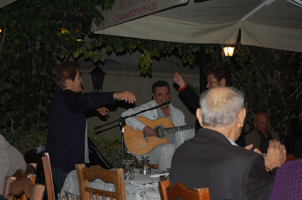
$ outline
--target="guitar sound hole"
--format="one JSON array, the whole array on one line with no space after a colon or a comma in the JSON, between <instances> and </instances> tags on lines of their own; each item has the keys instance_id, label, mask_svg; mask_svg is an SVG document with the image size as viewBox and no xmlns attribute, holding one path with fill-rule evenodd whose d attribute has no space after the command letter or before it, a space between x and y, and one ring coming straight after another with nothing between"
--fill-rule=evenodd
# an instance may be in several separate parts
<instances>
[{"instance_id":1,"label":"guitar sound hole","mask_svg":"<svg viewBox=\"0 0 302 200\"><path fill-rule=\"evenodd\" d=\"M165 127L158 125L160 126L157 126L153 129L157 132L156 133L155 137L159 139L160 139L164 138L166 134L164 130Z\"/></svg>"}]
</instances>

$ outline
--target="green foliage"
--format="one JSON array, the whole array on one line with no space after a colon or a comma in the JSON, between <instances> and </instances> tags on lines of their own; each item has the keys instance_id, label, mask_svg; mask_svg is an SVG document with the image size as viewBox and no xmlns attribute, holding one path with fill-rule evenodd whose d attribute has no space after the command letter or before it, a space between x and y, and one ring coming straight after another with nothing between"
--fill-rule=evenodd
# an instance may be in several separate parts
<instances>
[{"instance_id":1,"label":"green foliage","mask_svg":"<svg viewBox=\"0 0 302 200\"><path fill-rule=\"evenodd\" d=\"M271 128L280 135L280 138L284 138L286 134L291 131L290 116L301 107L302 93L302 78L301 74L302 64L302 58L301 54L279 50L275 50L256 47L240 46L237 52L233 59L228 61L233 71L234 85L246 94L247 116L246 120L249 127L252 127L252 117L255 112L265 112L270 116Z\"/></svg>"},{"instance_id":2,"label":"green foliage","mask_svg":"<svg viewBox=\"0 0 302 200\"><path fill-rule=\"evenodd\" d=\"M6 138L10 144L20 151L23 155L27 152L32 149L46 144L47 134L46 132L25 132L21 135L13 135L8 131L0 131L0 134ZM113 140L100 137L94 133L90 133L89 136L97 148L106 159L113 167L120 168L120 158L121 138L118 136ZM130 159L135 160L135 157L127 153L124 153L124 159ZM134 161L133 163L135 167L136 166ZM126 149L123 150L126 152Z\"/></svg>"},{"instance_id":3,"label":"green foliage","mask_svg":"<svg viewBox=\"0 0 302 200\"><path fill-rule=\"evenodd\" d=\"M0 131L0 135L1 134L7 139L10 144L20 151L23 155L31 149L41 146L46 144L47 133L45 132L24 132L21 137L19 134L18 136L14 135L11 134L10 131Z\"/></svg>"},{"instance_id":4,"label":"green foliage","mask_svg":"<svg viewBox=\"0 0 302 200\"><path fill-rule=\"evenodd\" d=\"M82 58L89 59L95 62L104 62L104 56L100 54L102 49L106 49L108 53L115 53L119 55L139 51L141 55L138 61L142 75L152 75L152 61L168 55L177 54L185 65L194 65L201 46L197 44L188 44L147 40L101 35L95 35L89 31L91 22L95 18L95 23L99 24L103 18L102 14L97 9L95 5L99 5L102 10L108 10L114 4L114 0L92 0L88 2L81 0L69 0L65 1L57 0L24 0L15 2L1 9L0 16L0 105L0 130L9 131L14 137L20 133L26 134L30 132L47 132L49 104L53 94L54 88L51 76L53 68L61 61L72 59L76 60ZM255 47L238 46L235 55L226 61L233 73L234 85L245 93L248 112L246 123L251 127L251 116L257 111L266 111L270 116L272 128L282 137L291 130L289 121L290 115L300 106L302 89L301 82L302 59L301 54ZM218 62L220 56L218 52L219 45L205 45L206 61L206 67ZM104 149L116 147L117 143L113 143Z\"/></svg>"},{"instance_id":5,"label":"green foliage","mask_svg":"<svg viewBox=\"0 0 302 200\"><path fill-rule=\"evenodd\" d=\"M118 54L123 54L129 52L130 54L135 51L138 51L142 53L138 61L141 69L140 70L141 74L146 75L152 75L152 60L162 58L160 57L170 55L174 52L177 52L184 64L194 65L195 55L200 49L200 45L196 44L191 44L177 43L158 41L137 39L120 37L102 35L98 37L98 44L95 46L99 47L106 46L106 49L109 53L113 51Z\"/></svg>"},{"instance_id":6,"label":"green foliage","mask_svg":"<svg viewBox=\"0 0 302 200\"><path fill-rule=\"evenodd\" d=\"M93 142L99 151L105 158L113 167L118 168L120 167L121 145L121 138L120 136L116 136L114 140L111 140L100 136L94 133L90 133L89 136L89 137ZM123 156L124 159L130 159L134 160L136 159L134 156L127 153L124 153ZM135 163L136 162L133 162L134 166L136 166ZM126 148L125 147L124 152L126 152Z\"/></svg>"},{"instance_id":7,"label":"green foliage","mask_svg":"<svg viewBox=\"0 0 302 200\"><path fill-rule=\"evenodd\" d=\"M59 61L67 60L71 58L77 59L82 56L96 61L105 59L100 55L95 55L91 53L95 45L93 40L86 42L76 40L91 34L89 30L91 21L95 18L102 19L101 11L100 13L94 5L99 5L104 9L110 9L115 0L95 0L89 1L73 0L63 1L57 0L53 1L45 0L25 0L17 1L1 9L0 16L0 61L1 65L0 74L0 130L10 130L11 134L16 135L23 132L30 131L47 131L48 121L48 107L53 94L54 88L51 75L53 69Z\"/></svg>"},{"instance_id":8,"label":"green foliage","mask_svg":"<svg viewBox=\"0 0 302 200\"><path fill-rule=\"evenodd\" d=\"M0 61L1 65L0 74L0 89L1 93L0 98L0 130L9 130L14 135L27 131L47 131L48 121L48 114L49 104L53 94L54 87L51 75L54 67L61 61L72 59L76 60L81 58L90 59L96 62L104 62L104 56L100 53L102 48L106 48L107 52L113 52L119 55L136 51L140 51L142 54L138 62L141 67L141 73L144 75L152 75L152 60L161 58L161 56L170 55L173 51L178 53L184 63L193 65L195 57L194 53L199 51L199 45L163 42L102 35L96 36L90 32L90 24L93 19L99 21L103 19L101 12L100 13L94 5L100 5L102 9L110 9L115 0L93 0L88 3L82 0L72 0L64 1L56 0L52 1L46 0L25 0L23 1L17 1L1 9L0 16L0 27L1 31L0 36ZM77 40L80 38L86 40Z\"/></svg>"}]
</instances>

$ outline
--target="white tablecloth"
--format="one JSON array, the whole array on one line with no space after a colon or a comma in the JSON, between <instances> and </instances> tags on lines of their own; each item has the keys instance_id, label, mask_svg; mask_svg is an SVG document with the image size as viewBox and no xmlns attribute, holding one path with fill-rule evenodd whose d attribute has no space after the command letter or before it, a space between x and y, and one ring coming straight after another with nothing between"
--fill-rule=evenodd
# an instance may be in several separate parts
<instances>
[{"instance_id":1,"label":"white tablecloth","mask_svg":"<svg viewBox=\"0 0 302 200\"><path fill-rule=\"evenodd\" d=\"M151 178L150 175L145 175L139 174L139 170L135 168L135 178L132 180L125 180L126 199L129 200L153 200L160 199L160 196L158 186L159 177L155 177ZM74 170L69 173L65 181L62 191L68 192L79 196L78 180L77 179L76 171ZM100 179L96 179L95 181L89 183L89 186L98 189L110 191L114 191L115 189L113 184L109 183L105 183L101 180ZM162 172L161 170L153 169L151 175L156 174Z\"/></svg>"}]
</instances>

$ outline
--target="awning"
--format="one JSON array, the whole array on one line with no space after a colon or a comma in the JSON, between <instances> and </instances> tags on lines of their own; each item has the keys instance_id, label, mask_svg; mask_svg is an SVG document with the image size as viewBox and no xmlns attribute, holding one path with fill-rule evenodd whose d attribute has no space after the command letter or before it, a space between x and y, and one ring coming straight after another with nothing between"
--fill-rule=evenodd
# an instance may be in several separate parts
<instances>
[{"instance_id":1,"label":"awning","mask_svg":"<svg viewBox=\"0 0 302 200\"><path fill-rule=\"evenodd\" d=\"M16 1L17 0L0 0L0 8L5 7L7 5L12 3Z\"/></svg>"},{"instance_id":2,"label":"awning","mask_svg":"<svg viewBox=\"0 0 302 200\"><path fill-rule=\"evenodd\" d=\"M299 7L285 0L222 0L196 1L190 0L188 4L175 7L142 17L102 29L98 27L93 26L92 31L96 34L102 34L165 41L188 43L213 44L223 44L227 45L236 44L240 28L241 30L241 44L277 49L281 49L291 51L302 52L302 9ZM106 15L105 20L114 19L115 15ZM120 1L116 1L115 5L119 5ZM160 0L165 1L169 2L169 0Z\"/></svg>"}]
</instances>

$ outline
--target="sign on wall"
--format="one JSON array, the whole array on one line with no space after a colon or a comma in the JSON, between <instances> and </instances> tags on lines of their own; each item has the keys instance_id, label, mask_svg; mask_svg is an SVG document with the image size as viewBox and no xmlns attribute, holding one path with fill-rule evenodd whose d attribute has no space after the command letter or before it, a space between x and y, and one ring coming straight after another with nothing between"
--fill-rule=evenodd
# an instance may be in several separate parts
<instances>
[{"instance_id":1,"label":"sign on wall","mask_svg":"<svg viewBox=\"0 0 302 200\"><path fill-rule=\"evenodd\" d=\"M102 12L102 16L103 14L105 20L102 21L100 26L98 27L95 26L94 22L92 22L92 32L95 29L99 30L103 29L128 21L141 17L169 8L188 3L190 1L188 0L115 0L115 4L112 8L112 10L106 10L102 11L102 10L99 6L98 9Z\"/></svg>"}]
</instances>

